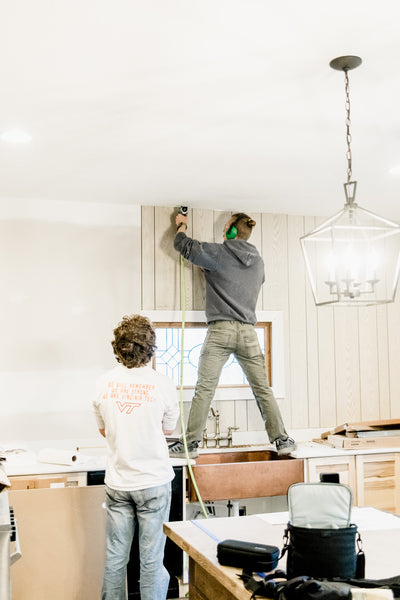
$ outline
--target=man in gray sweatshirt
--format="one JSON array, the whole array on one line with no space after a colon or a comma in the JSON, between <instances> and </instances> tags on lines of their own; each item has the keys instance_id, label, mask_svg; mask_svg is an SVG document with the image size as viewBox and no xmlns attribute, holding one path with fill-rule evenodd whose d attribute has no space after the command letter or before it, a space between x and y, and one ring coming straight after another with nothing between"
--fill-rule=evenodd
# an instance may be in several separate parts
<instances>
[{"instance_id":1,"label":"man in gray sweatshirt","mask_svg":"<svg viewBox=\"0 0 400 600\"><path fill-rule=\"evenodd\" d=\"M296 449L296 445L286 432L279 408L269 384L264 356L261 350L254 327L256 320L255 307L260 290L265 278L263 261L256 247L248 242L252 229L257 223L244 213L235 213L224 226L224 243L203 243L186 236L187 222L187 215L178 214L176 218L177 232L174 242L174 247L185 259L202 268L206 281L206 317L208 329L199 360L198 378L187 424L186 439L190 458L198 457L198 447L222 369L231 354L235 356L247 378L255 398L271 443L275 442L278 454L288 454ZM178 457L185 456L184 444L181 440L169 447L170 457Z\"/></svg>"}]
</instances>

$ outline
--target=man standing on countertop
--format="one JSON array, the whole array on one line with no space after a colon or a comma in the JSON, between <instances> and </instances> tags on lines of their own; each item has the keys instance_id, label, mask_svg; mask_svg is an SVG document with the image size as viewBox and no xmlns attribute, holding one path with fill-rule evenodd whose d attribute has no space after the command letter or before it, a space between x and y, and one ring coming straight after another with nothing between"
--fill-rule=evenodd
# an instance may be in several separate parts
<instances>
[{"instance_id":1,"label":"man standing on countertop","mask_svg":"<svg viewBox=\"0 0 400 600\"><path fill-rule=\"evenodd\" d=\"M276 400L269 385L265 362L254 327L257 320L255 312L257 299L264 280L264 266L263 261L255 246L247 242L256 223L246 213L236 213L226 222L223 234L224 244L200 242L187 236L187 216L182 214L176 216L177 231L174 242L174 248L186 259L203 269L206 282L206 315L208 330L201 352L198 370L198 378L190 410L186 433L187 444L190 458L198 457L198 447L222 368L232 353L236 357L248 380L267 430L270 442L275 442L278 454L288 454L296 449L296 444L287 434ZM169 447L171 457L180 457L185 455L183 442L179 441Z\"/></svg>"},{"instance_id":2,"label":"man standing on countertop","mask_svg":"<svg viewBox=\"0 0 400 600\"><path fill-rule=\"evenodd\" d=\"M138 526L140 561L140 592L142 600L165 600L169 581L169 575L163 564L165 537L162 527L163 522L168 521L171 501L171 481L174 476L165 437L174 431L179 414L179 409L175 384L171 379L147 366L155 351L155 332L149 320L139 315L124 317L114 331L113 350L119 365L104 374L98 381L96 397L93 403L98 426L107 443L107 459L105 480L107 513L106 540L106 562L103 580L102 600L126 600L126 570L135 529Z\"/></svg>"}]
</instances>

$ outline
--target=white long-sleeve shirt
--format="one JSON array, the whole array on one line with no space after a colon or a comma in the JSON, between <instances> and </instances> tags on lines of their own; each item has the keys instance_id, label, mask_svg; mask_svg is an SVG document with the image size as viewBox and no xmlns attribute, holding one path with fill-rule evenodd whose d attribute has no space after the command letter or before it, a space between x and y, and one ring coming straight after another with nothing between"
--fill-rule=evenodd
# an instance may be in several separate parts
<instances>
[{"instance_id":1,"label":"white long-sleeve shirt","mask_svg":"<svg viewBox=\"0 0 400 600\"><path fill-rule=\"evenodd\" d=\"M173 479L174 475L163 430L174 430L179 414L179 408L175 384L170 378L153 370L148 366L129 369L119 364L101 376L97 383L96 397L93 403L97 422L99 429L105 429L107 448L107 458L105 482L112 489L128 491L148 488L164 484Z\"/></svg>"}]
</instances>

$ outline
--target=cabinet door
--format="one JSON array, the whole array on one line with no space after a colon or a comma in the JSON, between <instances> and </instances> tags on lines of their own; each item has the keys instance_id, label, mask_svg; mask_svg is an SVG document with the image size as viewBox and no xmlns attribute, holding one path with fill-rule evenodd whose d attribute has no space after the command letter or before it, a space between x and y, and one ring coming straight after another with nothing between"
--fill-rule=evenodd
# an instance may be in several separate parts
<instances>
[{"instance_id":1,"label":"cabinet door","mask_svg":"<svg viewBox=\"0 0 400 600\"><path fill-rule=\"evenodd\" d=\"M20 490L27 490L35 488L35 481L34 477L18 476L13 476L9 478L11 485L11 491Z\"/></svg>"},{"instance_id":2,"label":"cabinet door","mask_svg":"<svg viewBox=\"0 0 400 600\"><path fill-rule=\"evenodd\" d=\"M354 456L343 456L339 457L311 458L307 460L307 474L306 472L307 481L312 482L320 481L320 473L338 473L339 475L340 483L348 485L351 489L353 494L353 504L357 506L357 492L355 472L355 465Z\"/></svg>"},{"instance_id":3,"label":"cabinet door","mask_svg":"<svg viewBox=\"0 0 400 600\"><path fill-rule=\"evenodd\" d=\"M78 487L49 488L8 491L9 503L13 506L18 529L22 556L11 568L13 600L45 600L49 599L66 600L98 600L101 595L102 578L105 559L105 510L102 505L105 499L104 486Z\"/></svg>"},{"instance_id":4,"label":"cabinet door","mask_svg":"<svg viewBox=\"0 0 400 600\"><path fill-rule=\"evenodd\" d=\"M358 455L356 458L358 501L359 506L371 506L383 510L399 514L400 512L400 453L389 453L383 454Z\"/></svg>"}]
</instances>

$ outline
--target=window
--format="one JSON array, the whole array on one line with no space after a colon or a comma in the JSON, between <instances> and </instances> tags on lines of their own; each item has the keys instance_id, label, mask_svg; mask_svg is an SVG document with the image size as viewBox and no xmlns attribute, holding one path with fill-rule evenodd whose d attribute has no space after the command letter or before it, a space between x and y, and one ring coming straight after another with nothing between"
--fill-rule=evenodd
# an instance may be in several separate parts
<instances>
[{"instance_id":1,"label":"window","mask_svg":"<svg viewBox=\"0 0 400 600\"><path fill-rule=\"evenodd\" d=\"M159 311L142 311L143 315L148 317L156 327L158 348L156 353L154 367L161 372L170 376L180 387L180 352L182 311ZM257 311L258 322L256 326L261 346L266 357L267 372L276 398L284 398L284 372L283 313L279 311ZM183 401L191 401L195 384L197 380L197 365L203 341L206 334L205 316L204 311L186 311L184 340L185 346L184 362ZM252 393L239 365L232 357L227 364L222 374L214 398L218 400L231 400L252 399Z\"/></svg>"},{"instance_id":2,"label":"window","mask_svg":"<svg viewBox=\"0 0 400 600\"><path fill-rule=\"evenodd\" d=\"M170 376L179 387L181 382L181 344L182 328L180 323L159 323L154 323L157 335L157 348L152 366L158 371ZM183 372L183 387L192 388L196 385L198 365L201 350L207 331L206 323L199 323L187 322L185 326L184 337ZM247 380L236 358L232 354L222 369L218 387L229 387L248 386ZM270 349L271 323L257 323L256 330L260 345L266 359L266 364L269 380L272 386L271 371L271 356Z\"/></svg>"}]
</instances>

